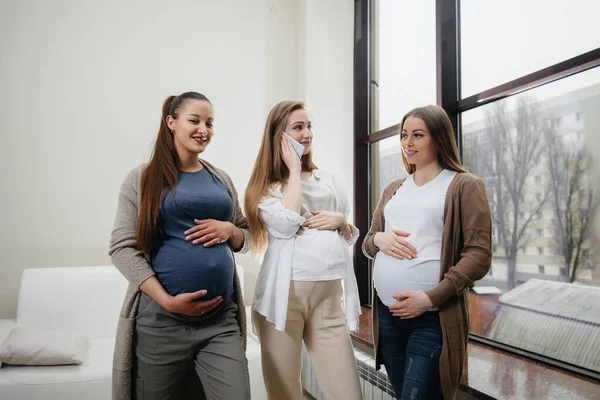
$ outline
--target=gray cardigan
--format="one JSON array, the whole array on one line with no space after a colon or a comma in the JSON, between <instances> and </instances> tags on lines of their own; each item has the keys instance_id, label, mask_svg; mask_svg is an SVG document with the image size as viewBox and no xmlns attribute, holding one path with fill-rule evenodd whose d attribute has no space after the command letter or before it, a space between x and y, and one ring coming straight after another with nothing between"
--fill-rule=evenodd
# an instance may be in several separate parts
<instances>
[{"instance_id":1,"label":"gray cardigan","mask_svg":"<svg viewBox=\"0 0 600 400\"><path fill-rule=\"evenodd\" d=\"M141 293L138 286L154 274L148 258L143 252L137 249L135 237L138 211L140 177L145 165L141 165L130 171L122 184L120 191L117 210L110 241L109 253L112 263L125 277L130 282L122 308L117 328L113 362L112 387L112 400L129 400L133 398L132 388L135 378L132 373L133 357L133 336L138 305ZM200 160L201 164L222 181L228 190L233 202L233 213L231 222L243 231L245 239L243 247L240 251L245 254L251 246L251 237L248 228L247 221L239 205L238 196L231 179L225 172L213 166L204 160ZM245 310L239 278L235 271L234 282L234 294L233 299L239 308L237 319L242 332L244 348L246 347L246 321Z\"/></svg>"}]
</instances>

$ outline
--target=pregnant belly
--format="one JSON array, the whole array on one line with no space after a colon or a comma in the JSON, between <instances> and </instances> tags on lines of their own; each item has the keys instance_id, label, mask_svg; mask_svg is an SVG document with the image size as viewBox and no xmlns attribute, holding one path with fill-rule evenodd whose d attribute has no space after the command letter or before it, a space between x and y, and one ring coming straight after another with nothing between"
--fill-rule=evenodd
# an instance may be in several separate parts
<instances>
[{"instance_id":1,"label":"pregnant belly","mask_svg":"<svg viewBox=\"0 0 600 400\"><path fill-rule=\"evenodd\" d=\"M375 261L373 279L378 296L385 305L389 306L397 302L393 297L397 293L410 290L425 291L431 289L437 285L439 281L440 271L440 260L434 260L423 261L418 258L411 260L398 260L383 253L379 252Z\"/></svg>"},{"instance_id":2,"label":"pregnant belly","mask_svg":"<svg viewBox=\"0 0 600 400\"><path fill-rule=\"evenodd\" d=\"M182 240L172 240L164 243L152 259L152 265L158 279L168 293L174 296L183 293L189 293L205 289L208 294L198 300L208 300L221 295L226 302L231 298L233 291L233 283L235 264L232 252L226 242L206 249L201 245L193 245Z\"/></svg>"},{"instance_id":3,"label":"pregnant belly","mask_svg":"<svg viewBox=\"0 0 600 400\"><path fill-rule=\"evenodd\" d=\"M314 229L307 229L296 236L294 255L294 260L300 264L333 266L346 263L345 254L347 250L347 245L341 235L336 231L327 230L321 231Z\"/></svg>"}]
</instances>

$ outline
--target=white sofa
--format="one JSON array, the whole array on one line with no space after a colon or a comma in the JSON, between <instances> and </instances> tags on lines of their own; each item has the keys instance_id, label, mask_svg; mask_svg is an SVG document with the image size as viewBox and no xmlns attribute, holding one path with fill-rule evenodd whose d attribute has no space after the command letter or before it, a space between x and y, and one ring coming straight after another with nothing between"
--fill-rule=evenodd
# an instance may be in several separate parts
<instances>
[{"instance_id":1,"label":"white sofa","mask_svg":"<svg viewBox=\"0 0 600 400\"><path fill-rule=\"evenodd\" d=\"M15 326L60 330L81 334L89 339L88 355L82 365L68 366L19 366L3 365L0 369L0 400L33 400L37 399L54 400L109 400L111 396L111 374L116 325L127 286L125 278L112 266L95 267L73 267L28 269L23 271L20 287L16 320L0 320L0 344ZM247 355L249 366L253 400L266 399L260 360L260 348L249 323L249 331ZM243 270L239 267L240 276L243 280Z\"/></svg>"}]
</instances>

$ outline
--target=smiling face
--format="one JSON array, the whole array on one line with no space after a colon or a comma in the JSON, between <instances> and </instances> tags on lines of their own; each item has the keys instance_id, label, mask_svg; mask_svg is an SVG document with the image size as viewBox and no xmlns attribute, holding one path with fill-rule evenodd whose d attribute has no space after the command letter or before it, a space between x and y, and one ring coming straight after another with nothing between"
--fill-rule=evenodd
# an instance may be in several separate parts
<instances>
[{"instance_id":1,"label":"smiling face","mask_svg":"<svg viewBox=\"0 0 600 400\"><path fill-rule=\"evenodd\" d=\"M289 114L289 116L284 131L294 139L304 146L304 155L310 153L313 135L311 130L312 128L312 123L309 118L308 112L304 109L298 109Z\"/></svg>"},{"instance_id":2,"label":"smiling face","mask_svg":"<svg viewBox=\"0 0 600 400\"><path fill-rule=\"evenodd\" d=\"M167 115L167 124L169 128L173 133L173 137L175 148L180 158L183 159L188 155L193 154L197 155L205 151L214 134L213 128L214 116L213 108L210 102L202 100L189 99L184 101L176 116Z\"/></svg>"},{"instance_id":3,"label":"smiling face","mask_svg":"<svg viewBox=\"0 0 600 400\"><path fill-rule=\"evenodd\" d=\"M424 121L420 118L412 116L405 120L400 136L401 145L404 156L409 164L413 164L418 168L432 163L437 162L437 147L435 142Z\"/></svg>"}]
</instances>

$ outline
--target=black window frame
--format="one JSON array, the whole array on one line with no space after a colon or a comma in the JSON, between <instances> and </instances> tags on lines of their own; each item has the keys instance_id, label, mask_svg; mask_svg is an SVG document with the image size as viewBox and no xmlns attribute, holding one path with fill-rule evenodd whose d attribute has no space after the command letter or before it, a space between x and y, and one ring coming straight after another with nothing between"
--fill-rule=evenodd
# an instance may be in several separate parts
<instances>
[{"instance_id":1,"label":"black window frame","mask_svg":"<svg viewBox=\"0 0 600 400\"><path fill-rule=\"evenodd\" d=\"M437 104L444 108L452 122L461 158L463 149L462 138L461 113L573 75L600 66L600 48L595 49L462 99L460 62L461 58L460 27L460 0L436 0L436 54ZM361 302L364 306L370 307L371 299L371 262L363 255L361 247L365 236L370 227L372 211L376 205L371 203L371 161L370 146L378 141L397 135L398 124L371 133L372 109L372 86L378 84L371 78L372 28L376 22L372 20L373 0L355 0L354 61L354 215L355 223L361 233L354 249L354 266L358 283ZM470 339L496 348L598 380L600 373L558 360L488 339L484 337L469 333Z\"/></svg>"}]
</instances>

